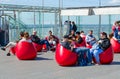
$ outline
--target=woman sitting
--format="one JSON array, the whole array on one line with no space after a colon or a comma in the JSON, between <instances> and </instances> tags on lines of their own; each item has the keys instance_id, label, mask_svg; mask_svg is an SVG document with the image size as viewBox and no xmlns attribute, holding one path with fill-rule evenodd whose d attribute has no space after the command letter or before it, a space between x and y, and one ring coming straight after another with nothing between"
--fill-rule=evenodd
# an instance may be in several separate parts
<instances>
[{"instance_id":1,"label":"woman sitting","mask_svg":"<svg viewBox=\"0 0 120 79\"><path fill-rule=\"evenodd\" d=\"M105 34L105 32L101 32L103 33L100 33L100 37L101 36L99 40L94 44L90 50L90 52L93 56L94 57L95 57L97 65L98 64L100 64L99 54L100 54L104 51L109 48L111 44L110 43L109 37L108 39L106 32Z\"/></svg>"},{"instance_id":2,"label":"woman sitting","mask_svg":"<svg viewBox=\"0 0 120 79\"><path fill-rule=\"evenodd\" d=\"M11 48L16 46L16 45L24 36L24 32L20 32L20 39L18 41L14 42L9 42L5 47L1 48L1 49L5 51L7 48ZM12 55L10 53L10 49L9 52L8 51L7 56L8 56Z\"/></svg>"},{"instance_id":3,"label":"woman sitting","mask_svg":"<svg viewBox=\"0 0 120 79\"><path fill-rule=\"evenodd\" d=\"M23 42L23 41L27 42L32 43L32 41L29 36L29 33L28 32L24 32L24 36L23 37L19 42Z\"/></svg>"}]
</instances>

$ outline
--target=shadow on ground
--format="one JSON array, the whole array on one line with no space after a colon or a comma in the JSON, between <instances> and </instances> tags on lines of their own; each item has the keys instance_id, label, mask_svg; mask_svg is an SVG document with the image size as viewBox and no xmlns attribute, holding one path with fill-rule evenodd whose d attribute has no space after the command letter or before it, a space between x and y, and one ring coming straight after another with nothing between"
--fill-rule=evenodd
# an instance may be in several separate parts
<instances>
[{"instance_id":1,"label":"shadow on ground","mask_svg":"<svg viewBox=\"0 0 120 79\"><path fill-rule=\"evenodd\" d=\"M120 65L120 61L114 61L110 64L113 65Z\"/></svg>"},{"instance_id":2,"label":"shadow on ground","mask_svg":"<svg viewBox=\"0 0 120 79\"><path fill-rule=\"evenodd\" d=\"M40 61L38 60L54 60L49 58L38 57L34 60Z\"/></svg>"}]
</instances>

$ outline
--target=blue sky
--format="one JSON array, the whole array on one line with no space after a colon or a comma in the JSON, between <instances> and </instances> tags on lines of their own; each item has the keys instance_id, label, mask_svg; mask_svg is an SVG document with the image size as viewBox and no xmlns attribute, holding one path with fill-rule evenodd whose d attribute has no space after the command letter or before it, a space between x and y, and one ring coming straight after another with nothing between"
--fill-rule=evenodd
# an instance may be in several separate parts
<instances>
[{"instance_id":1,"label":"blue sky","mask_svg":"<svg viewBox=\"0 0 120 79\"><path fill-rule=\"evenodd\" d=\"M74 7L89 6L98 6L99 4L99 0L63 0L63 7ZM27 5L35 5L33 6L37 5L35 6L41 6L42 4L42 0L0 0L0 3L7 4L12 4ZM120 0L101 0L101 5L105 5L103 6L110 5L119 5L120 4ZM59 0L44 0L44 4L45 6L58 7L58 4ZM62 0L61 1L62 3Z\"/></svg>"}]
</instances>

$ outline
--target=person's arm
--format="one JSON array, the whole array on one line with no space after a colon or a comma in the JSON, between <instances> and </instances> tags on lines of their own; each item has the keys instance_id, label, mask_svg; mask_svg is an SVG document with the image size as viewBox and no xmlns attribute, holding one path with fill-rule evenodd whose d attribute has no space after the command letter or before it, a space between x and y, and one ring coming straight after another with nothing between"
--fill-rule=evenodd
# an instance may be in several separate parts
<instances>
[{"instance_id":1,"label":"person's arm","mask_svg":"<svg viewBox=\"0 0 120 79\"><path fill-rule=\"evenodd\" d=\"M36 43L40 41L40 38L36 36L33 35L30 37L33 42L37 42Z\"/></svg>"},{"instance_id":2,"label":"person's arm","mask_svg":"<svg viewBox=\"0 0 120 79\"><path fill-rule=\"evenodd\" d=\"M79 44L83 42L83 39L80 37L77 42L78 44L79 42Z\"/></svg>"},{"instance_id":3,"label":"person's arm","mask_svg":"<svg viewBox=\"0 0 120 79\"><path fill-rule=\"evenodd\" d=\"M108 39L103 40L101 43L99 43L102 49L105 50L111 45L110 40Z\"/></svg>"},{"instance_id":4,"label":"person's arm","mask_svg":"<svg viewBox=\"0 0 120 79\"><path fill-rule=\"evenodd\" d=\"M87 35L85 39L87 44L90 44L89 36Z\"/></svg>"},{"instance_id":5,"label":"person's arm","mask_svg":"<svg viewBox=\"0 0 120 79\"><path fill-rule=\"evenodd\" d=\"M61 45L65 48L69 50L71 50L70 43L66 42L61 42Z\"/></svg>"}]
</instances>

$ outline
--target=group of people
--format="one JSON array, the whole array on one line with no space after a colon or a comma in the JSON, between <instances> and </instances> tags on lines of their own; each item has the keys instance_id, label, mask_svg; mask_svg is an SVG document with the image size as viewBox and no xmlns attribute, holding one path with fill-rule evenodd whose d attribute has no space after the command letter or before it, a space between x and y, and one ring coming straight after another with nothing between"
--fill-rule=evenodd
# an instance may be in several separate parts
<instances>
[{"instance_id":1,"label":"group of people","mask_svg":"<svg viewBox=\"0 0 120 79\"><path fill-rule=\"evenodd\" d=\"M89 32L85 37L84 31L78 32L79 31L75 32L74 30L71 30L71 33L67 35L64 36L63 38L64 38L62 42L61 41L61 45L67 49L72 51L78 54L78 61L81 57L80 55L84 53L86 53L87 60L86 60L88 64L92 63L92 58L94 57L96 59L96 63L99 64L100 64L99 54L100 54L104 51L110 47L111 43L110 44L110 39L108 38L107 33L103 32L100 33L100 38L98 41L93 34L93 30L89 30ZM83 46L81 47L77 47L74 45L82 43L84 41L85 41L87 45L88 44L93 48L88 48ZM83 38L84 36L85 38L85 39Z\"/></svg>"},{"instance_id":2,"label":"group of people","mask_svg":"<svg viewBox=\"0 0 120 79\"><path fill-rule=\"evenodd\" d=\"M80 31L74 32L76 31L72 30L71 31L68 35L64 35L62 42L61 40L61 45L67 49L72 51L78 54L78 58L80 58L79 56L82 54L86 53L87 60L87 64L88 63L90 64L92 61L92 56L94 56L96 60L97 64L100 64L99 58L99 54L103 52L105 50L111 45L106 33L104 32L100 33L100 37L101 36L99 40L96 40L96 39L93 34L93 32L91 29L87 35L84 34L84 31L78 32ZM54 35L53 36L52 31L49 31L49 36L48 36L44 39L40 39L37 35L37 31L33 31L33 33L30 37L28 32L20 32L20 39L18 41L14 42L9 42L5 47L1 48L1 49L5 51L8 47L9 48L16 46L17 43L19 42L26 41L31 43L33 42L41 45L46 44L47 50L49 50L54 47L55 48L56 48L56 44L59 43L59 39ZM84 46L80 47L77 46L76 48L76 45L82 43L83 41L87 41L85 42L93 47L91 48L90 49ZM9 51L7 54L7 56L10 56L11 55ZM85 39L83 38L85 35ZM55 46L52 46L53 45Z\"/></svg>"},{"instance_id":3,"label":"group of people","mask_svg":"<svg viewBox=\"0 0 120 79\"><path fill-rule=\"evenodd\" d=\"M40 39L37 35L37 31L34 30L32 35L30 37L28 32L22 32L24 31L20 32L20 39L15 42L9 42L6 46L1 48L2 50L6 51L7 48L9 48L9 53L8 51L7 56L8 56L12 55L10 53L10 49L11 47L15 47L18 42L26 41L27 42L32 43L33 42L38 44L41 45L45 44L47 48L46 51L47 49L47 51L52 49L55 48L57 43L59 42L57 37L52 34L52 31L49 31L49 37L48 35L46 39Z\"/></svg>"},{"instance_id":4,"label":"group of people","mask_svg":"<svg viewBox=\"0 0 120 79\"><path fill-rule=\"evenodd\" d=\"M100 33L100 37L98 41L93 34L93 30L89 30L88 34L86 35L85 36L84 31L77 31L77 27L74 22L69 21L65 21L64 27L65 25L67 28L63 30L67 31L66 32L63 37L63 39L60 44L67 49L74 52L78 54L78 61L81 56L79 55L86 53L87 63L92 63L92 57L94 57L96 61L97 64L100 64L100 60L99 55L103 52L110 47L111 44L106 32L102 32ZM10 42L4 47L0 49L4 50L8 49L7 48L16 46L17 42L26 41L31 43L33 42L41 45L46 44L47 50L49 50L54 47L55 48L56 48L56 44L60 43L59 42L59 40L54 34L53 36L52 31L49 31L49 36L48 36L44 39L40 39L37 35L37 31L33 31L33 33L30 37L28 32L20 32L20 39L18 41L14 42ZM113 32L109 35L110 39L112 37L120 42L120 21L116 21L113 26L112 29ZM85 41L86 45L87 45L87 44L91 46L91 48L88 48L84 46L80 47L75 45L80 44L84 41ZM9 56L10 56L10 52L6 55ZM68 25L69 26L69 30L68 27Z\"/></svg>"},{"instance_id":5,"label":"group of people","mask_svg":"<svg viewBox=\"0 0 120 79\"><path fill-rule=\"evenodd\" d=\"M66 20L64 23L63 31L64 29L63 34L63 35L67 35L71 33L71 30L74 30L75 33L77 31L77 27L74 21L71 22L71 21Z\"/></svg>"}]
</instances>

